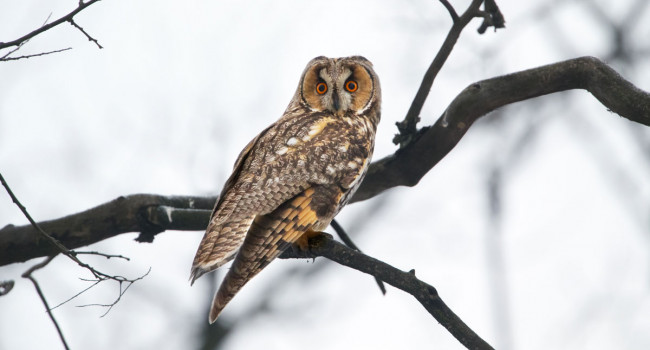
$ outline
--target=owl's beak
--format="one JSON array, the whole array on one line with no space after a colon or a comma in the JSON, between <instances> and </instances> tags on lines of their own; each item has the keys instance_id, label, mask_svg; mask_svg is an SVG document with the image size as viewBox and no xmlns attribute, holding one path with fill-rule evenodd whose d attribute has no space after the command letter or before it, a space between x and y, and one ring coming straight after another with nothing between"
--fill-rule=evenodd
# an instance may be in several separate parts
<instances>
[{"instance_id":1,"label":"owl's beak","mask_svg":"<svg viewBox=\"0 0 650 350\"><path fill-rule=\"evenodd\" d=\"M339 111L340 109L340 102L338 94L337 94L335 90L332 95L332 100L335 111Z\"/></svg>"}]
</instances>

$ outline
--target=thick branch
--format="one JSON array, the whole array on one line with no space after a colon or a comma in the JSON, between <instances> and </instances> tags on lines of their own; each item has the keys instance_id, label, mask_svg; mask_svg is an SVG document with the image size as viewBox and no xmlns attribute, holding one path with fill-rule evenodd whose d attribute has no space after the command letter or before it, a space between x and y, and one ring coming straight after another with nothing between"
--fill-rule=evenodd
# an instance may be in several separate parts
<instances>
[{"instance_id":1,"label":"thick branch","mask_svg":"<svg viewBox=\"0 0 650 350\"><path fill-rule=\"evenodd\" d=\"M588 91L595 97L609 110L632 121L650 126L650 94L639 89L623 78L614 70L596 58L590 57L582 57L481 81L470 85L453 100L443 115L433 126L421 129L415 140L394 154L373 163L363 183L353 198L352 202L360 201L373 197L387 189L398 186L414 186L434 166L456 146L470 126L479 118L496 109L513 103L556 92L574 89L583 89Z\"/></svg>"},{"instance_id":2,"label":"thick branch","mask_svg":"<svg viewBox=\"0 0 650 350\"><path fill-rule=\"evenodd\" d=\"M492 347L482 339L461 320L443 301L434 287L418 279L415 275L415 271L407 272L402 271L388 264L345 246L332 239L330 235L322 234L310 239L310 253L296 252L289 250L282 254L281 258L312 258L321 256L336 262L340 264L371 275L415 297L430 314L442 325L460 342L468 349L492 349Z\"/></svg>"},{"instance_id":3,"label":"thick branch","mask_svg":"<svg viewBox=\"0 0 650 350\"><path fill-rule=\"evenodd\" d=\"M55 220L40 222L39 226L69 249L86 246L123 233L132 232L141 232L139 241L151 241L154 235L165 230L203 230L207 225L210 213L216 198L148 195L139 194L119 198L91 209ZM25 261L36 257L52 255L60 252L40 235L32 225L18 226L8 225L0 230L0 266L12 263ZM173 210L169 208L183 208L186 210Z\"/></svg>"},{"instance_id":4,"label":"thick branch","mask_svg":"<svg viewBox=\"0 0 650 350\"><path fill-rule=\"evenodd\" d=\"M364 181L351 202L357 202L372 198L387 189L398 186L413 186L458 143L472 123L482 116L505 105L555 92L571 89L584 89L590 92L609 110L638 123L650 126L650 95L631 84L602 62L592 57L583 57L474 83L461 92L451 103L443 115L433 126L420 130L414 141L394 154L373 163ZM141 232L138 241L151 241L156 234L165 230L203 230L207 225L209 215L216 197L168 197L156 195L132 195L118 199L83 212L55 220L38 223L42 228L70 249L88 245L125 232ZM33 258L58 253L51 245L40 238L32 225L17 227L10 225L0 230L0 266Z\"/></svg>"}]
</instances>

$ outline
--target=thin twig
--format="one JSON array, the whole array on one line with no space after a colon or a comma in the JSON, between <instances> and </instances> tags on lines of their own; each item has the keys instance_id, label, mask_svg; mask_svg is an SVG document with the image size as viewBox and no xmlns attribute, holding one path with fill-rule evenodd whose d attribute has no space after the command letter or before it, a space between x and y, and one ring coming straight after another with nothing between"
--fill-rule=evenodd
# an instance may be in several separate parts
<instances>
[{"instance_id":1,"label":"thin twig","mask_svg":"<svg viewBox=\"0 0 650 350\"><path fill-rule=\"evenodd\" d=\"M130 262L130 258L126 257L122 255L118 255L108 254L100 252L94 251L79 251L75 250L74 253L77 255L95 255L104 257L107 259L116 258L123 259Z\"/></svg>"},{"instance_id":2,"label":"thin twig","mask_svg":"<svg viewBox=\"0 0 650 350\"><path fill-rule=\"evenodd\" d=\"M86 8L101 0L90 0L86 2L79 1L78 7L69 13L62 17L48 24L44 25L33 31L17 39L7 42L0 42L0 49L4 49L4 48L20 46L32 38L52 28L61 24L69 21L73 19L75 15L82 11Z\"/></svg>"},{"instance_id":3,"label":"thin twig","mask_svg":"<svg viewBox=\"0 0 650 350\"><path fill-rule=\"evenodd\" d=\"M120 301L123 294L132 284L148 275L151 269L146 273L138 278L132 279L116 275L109 275L98 270L76 258L78 254L89 254L102 256L108 258L114 257L129 260L128 258L120 255L113 255L96 252L76 252L67 248L40 227L31 216L25 207L17 198L0 172L0 181L14 202L19 208L27 219L40 235L53 245L62 253L82 267L91 272L95 279L90 281L97 282L92 287L98 283L107 280L112 280L118 282L120 289L119 296L110 307L108 311L104 315L108 313L116 303ZM127 283L128 287L122 290L122 283ZM77 294L68 300L72 300L80 294Z\"/></svg>"},{"instance_id":4,"label":"thin twig","mask_svg":"<svg viewBox=\"0 0 650 350\"><path fill-rule=\"evenodd\" d=\"M93 42L97 45L99 49L103 49L103 48L96 39L91 36L80 26L71 18L68 22L79 30L86 36L88 40Z\"/></svg>"},{"instance_id":5,"label":"thin twig","mask_svg":"<svg viewBox=\"0 0 650 350\"><path fill-rule=\"evenodd\" d=\"M8 184L0 172L0 182L5 188L7 192L10 196L12 200L19 208L23 214L28 220L37 230L39 234L58 249L62 253L79 263L80 263L70 252L67 248L58 241L44 231L40 227L34 220L22 204L14 194Z\"/></svg>"},{"instance_id":6,"label":"thin twig","mask_svg":"<svg viewBox=\"0 0 650 350\"><path fill-rule=\"evenodd\" d=\"M30 38L23 41L19 44L12 50L11 50L3 56L0 59L0 60L5 61L9 61L8 56L9 56L20 49L23 45L27 43L32 38ZM50 12L42 24L41 27L45 26L46 24L49 20L51 18L52 12Z\"/></svg>"},{"instance_id":7,"label":"thin twig","mask_svg":"<svg viewBox=\"0 0 650 350\"><path fill-rule=\"evenodd\" d=\"M446 0L439 0L448 11L452 19L453 23L456 23L459 19L459 17L453 6Z\"/></svg>"},{"instance_id":8,"label":"thin twig","mask_svg":"<svg viewBox=\"0 0 650 350\"><path fill-rule=\"evenodd\" d=\"M48 264L53 260L55 256L50 256L40 263L33 266L24 273L23 272L22 277L30 280L33 284L45 308L59 335L61 341L65 349L69 350L69 347L66 341L62 331L52 312L40 287L37 281L32 275L33 272L44 267Z\"/></svg>"},{"instance_id":9,"label":"thin twig","mask_svg":"<svg viewBox=\"0 0 650 350\"><path fill-rule=\"evenodd\" d=\"M0 181L12 199L12 200L18 207L34 228L36 228L37 232L50 243L56 247L60 252L75 262L80 266L88 270L98 279L102 280L109 279L118 281L118 282L127 280L126 278L119 276L114 276L108 275L97 270L85 263L84 263L77 258L75 252L70 250L42 229L38 223L37 224L26 209L14 194L0 172Z\"/></svg>"},{"instance_id":10,"label":"thin twig","mask_svg":"<svg viewBox=\"0 0 650 350\"><path fill-rule=\"evenodd\" d=\"M9 55L7 55L3 56L0 60L1 61L10 61L24 59L41 56L57 53L65 51L72 49L72 47L68 47L68 48L61 49L35 54L26 55L15 57L5 57ZM10 54L18 50L18 48L14 50L13 50L8 54Z\"/></svg>"},{"instance_id":11,"label":"thin twig","mask_svg":"<svg viewBox=\"0 0 650 350\"><path fill-rule=\"evenodd\" d=\"M484 21L479 31L482 34L489 25L497 28L503 28L505 21L494 0L485 0L485 11L479 11L479 9L484 0L473 0L464 13L459 18L451 5L446 0L439 0L448 10L454 20L445 40L426 72L418 90L405 117L402 121L396 123L399 133L394 136L393 143L399 144L401 149L413 140L417 133L417 124L420 120L420 114L436 77L451 53L461 33L471 20L477 17L484 17Z\"/></svg>"},{"instance_id":12,"label":"thin twig","mask_svg":"<svg viewBox=\"0 0 650 350\"><path fill-rule=\"evenodd\" d=\"M112 303L108 304L88 304L77 306L80 307L98 306L108 308L100 317L106 316L112 309L121 299L121 298L132 285L137 281L142 279L148 275L151 270L151 266L148 271L144 274L136 279L130 280L125 280L120 282L119 287L120 285L118 296ZM123 290L122 287L123 283L126 283L126 286ZM95 286L96 284L86 289L86 290L90 288Z\"/></svg>"},{"instance_id":13,"label":"thin twig","mask_svg":"<svg viewBox=\"0 0 650 350\"><path fill-rule=\"evenodd\" d=\"M53 310L69 302L94 287L98 284L102 282L102 280L89 280L94 283L88 287L87 287L71 297L64 301L58 304L51 308L51 310ZM88 280L82 279L82 280L86 281L90 281Z\"/></svg>"},{"instance_id":14,"label":"thin twig","mask_svg":"<svg viewBox=\"0 0 650 350\"><path fill-rule=\"evenodd\" d=\"M476 15L483 0L473 0L465 12L454 22L438 52L427 70L405 117L402 121L396 123L399 133L393 138L393 143L398 144L402 147L406 146L413 138L417 131L417 124L420 120L419 116L436 77L451 53L461 33L465 27Z\"/></svg>"},{"instance_id":15,"label":"thin twig","mask_svg":"<svg viewBox=\"0 0 650 350\"><path fill-rule=\"evenodd\" d=\"M332 220L330 224L337 234L341 239L346 246L359 252L362 252L351 239L347 233L343 228L336 220ZM386 296L386 288L382 280L380 280L377 276L373 276L382 294Z\"/></svg>"}]
</instances>

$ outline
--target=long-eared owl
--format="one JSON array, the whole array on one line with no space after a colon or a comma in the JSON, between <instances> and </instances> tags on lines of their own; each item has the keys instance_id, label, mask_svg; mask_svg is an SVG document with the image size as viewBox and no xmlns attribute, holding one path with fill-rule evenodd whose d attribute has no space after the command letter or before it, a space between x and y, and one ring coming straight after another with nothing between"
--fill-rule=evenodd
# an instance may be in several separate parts
<instances>
[{"instance_id":1,"label":"long-eared owl","mask_svg":"<svg viewBox=\"0 0 650 350\"><path fill-rule=\"evenodd\" d=\"M354 193L365 175L373 152L376 129L380 118L381 91L379 81L370 61L360 56L329 58L320 56L310 61L304 71L297 89L282 117L264 130L248 144L240 154L216 204L204 236L198 248L191 270L192 283L202 275L223 265L234 258L234 262L215 295L209 315L210 324L214 322L224 307L247 282L293 243L305 249L307 237L325 229Z\"/></svg>"}]
</instances>

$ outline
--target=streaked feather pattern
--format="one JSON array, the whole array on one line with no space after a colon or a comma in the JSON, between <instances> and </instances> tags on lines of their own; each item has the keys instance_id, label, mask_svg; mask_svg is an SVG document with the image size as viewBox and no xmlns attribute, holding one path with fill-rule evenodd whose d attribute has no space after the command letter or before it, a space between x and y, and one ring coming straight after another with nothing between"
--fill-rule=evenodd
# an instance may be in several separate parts
<instances>
[{"instance_id":1,"label":"streaked feather pattern","mask_svg":"<svg viewBox=\"0 0 650 350\"><path fill-rule=\"evenodd\" d=\"M240 154L216 204L210 221L193 262L190 279L192 283L202 275L221 266L234 258L234 262L214 298L209 319L213 323L225 306L247 282L306 232L323 230L351 197L365 175L373 150L375 133L380 117L381 94L378 79L369 61L359 56L343 58L317 57L307 65L295 94L283 116L253 139ZM325 93L317 92L315 86L320 83L329 86ZM355 91L344 90L350 80L356 82Z\"/></svg>"}]
</instances>

